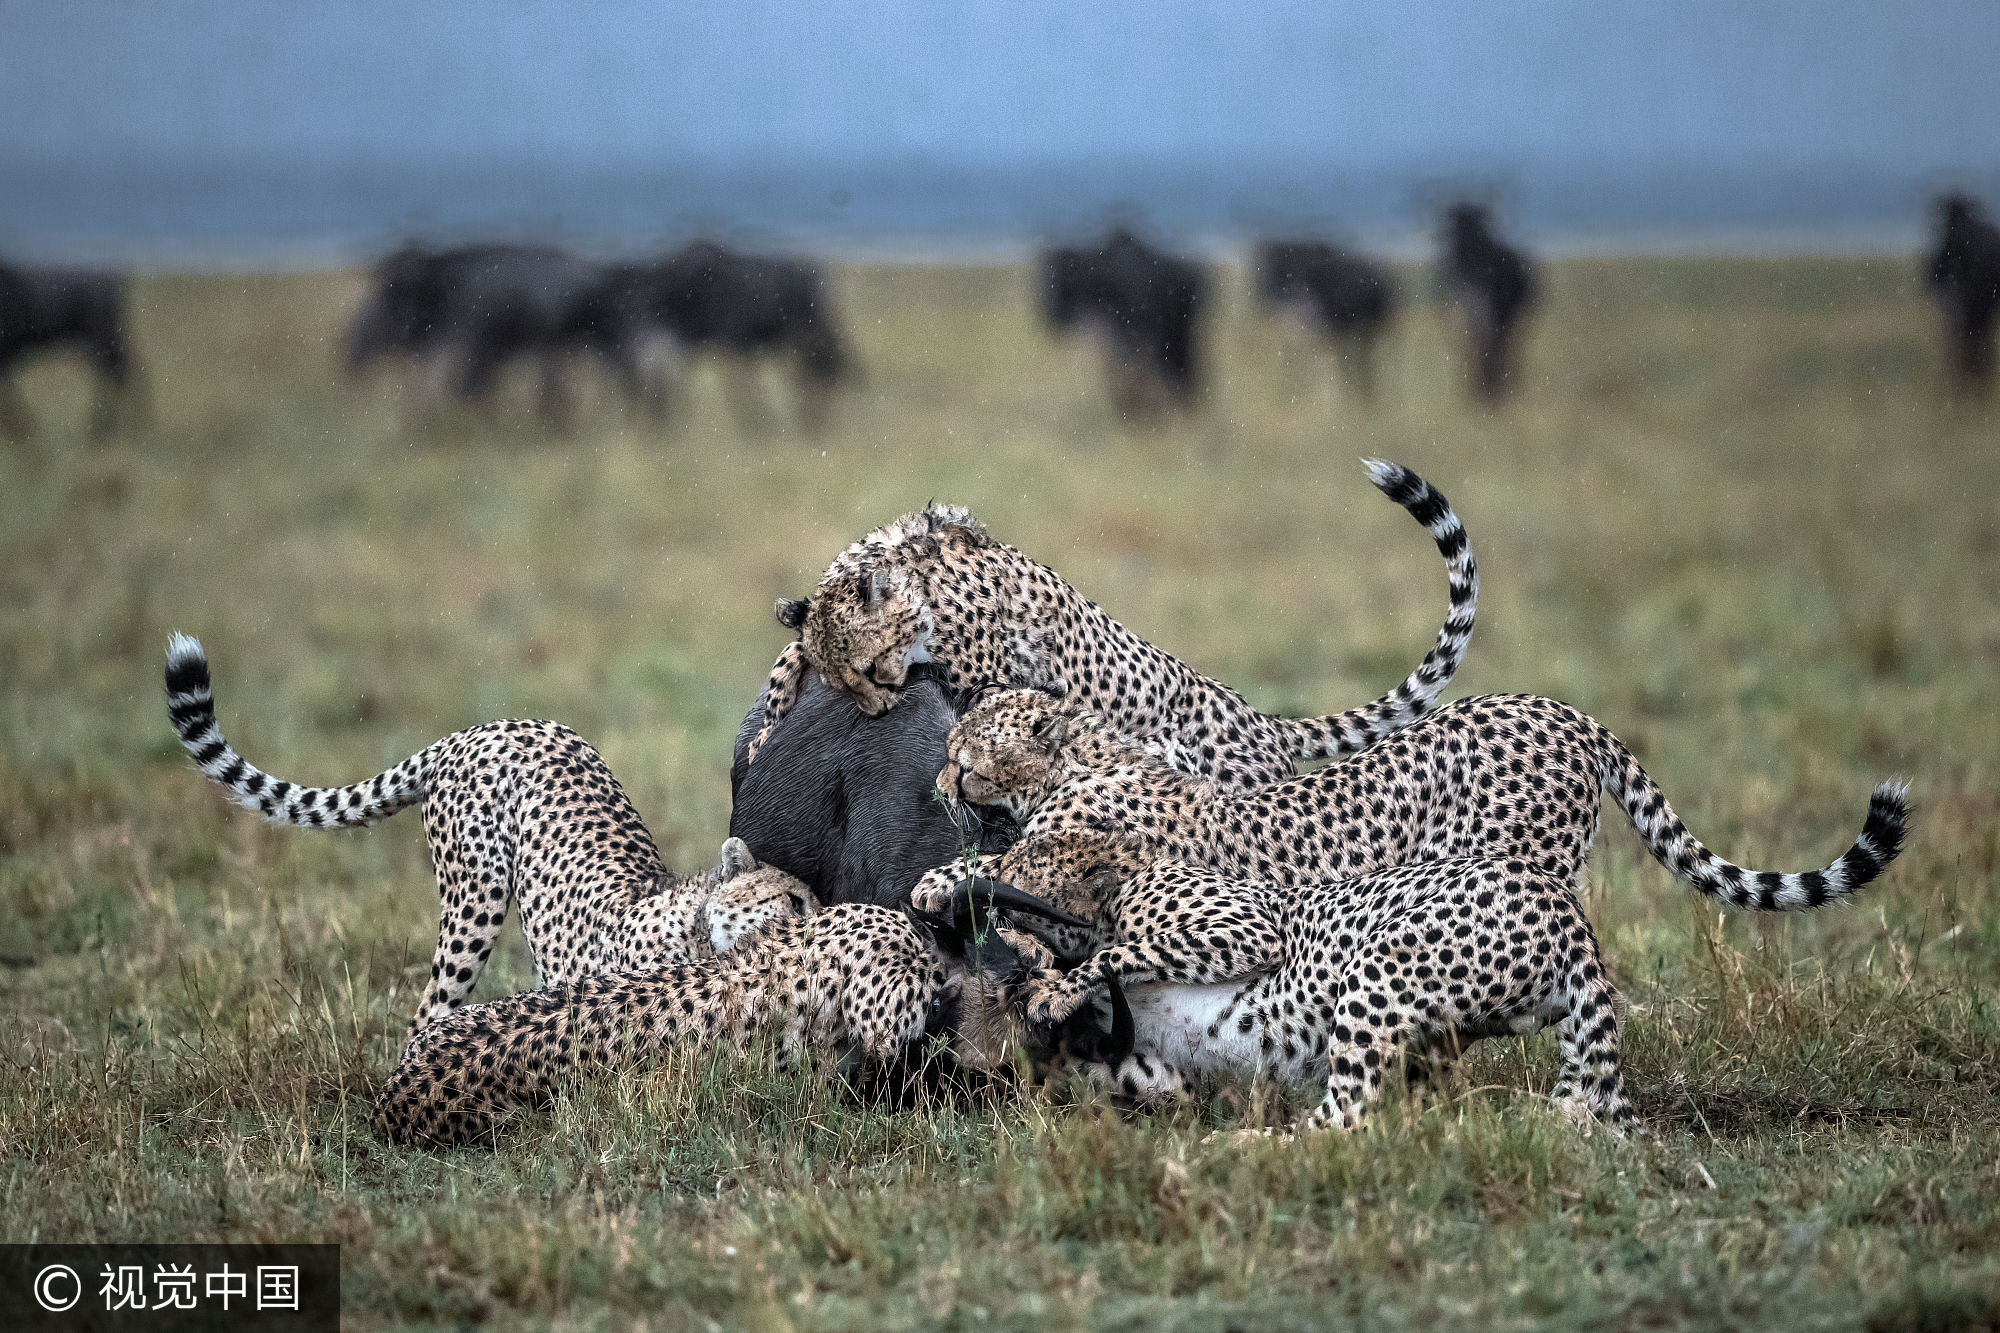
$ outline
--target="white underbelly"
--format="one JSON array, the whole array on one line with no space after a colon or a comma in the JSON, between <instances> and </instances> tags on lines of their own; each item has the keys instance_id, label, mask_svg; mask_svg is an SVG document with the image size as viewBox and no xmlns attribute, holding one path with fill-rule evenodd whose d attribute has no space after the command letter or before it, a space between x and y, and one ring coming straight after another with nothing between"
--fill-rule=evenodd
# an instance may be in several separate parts
<instances>
[{"instance_id":1,"label":"white underbelly","mask_svg":"<svg viewBox=\"0 0 2000 1333\"><path fill-rule=\"evenodd\" d=\"M1133 1016L1137 1050L1158 1056L1190 1074L1225 1073L1251 1075L1258 1071L1263 1026L1253 1021L1248 1033L1240 1030L1239 1019L1249 1010L1244 1003L1255 988L1238 982L1204 986L1151 983L1128 986L1127 997Z\"/></svg>"}]
</instances>

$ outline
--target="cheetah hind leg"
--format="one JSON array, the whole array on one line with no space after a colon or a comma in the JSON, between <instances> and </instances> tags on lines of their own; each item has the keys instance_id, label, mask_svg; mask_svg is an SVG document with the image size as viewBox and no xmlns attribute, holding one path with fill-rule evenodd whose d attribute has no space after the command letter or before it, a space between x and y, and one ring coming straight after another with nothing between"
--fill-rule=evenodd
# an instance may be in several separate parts
<instances>
[{"instance_id":1,"label":"cheetah hind leg","mask_svg":"<svg viewBox=\"0 0 2000 1333\"><path fill-rule=\"evenodd\" d=\"M485 840L452 828L436 802L426 802L424 809L425 831L440 889L439 929L430 977L408 1030L412 1034L462 1006L489 958L507 914L513 890L516 850L516 832L510 811L503 811L500 825ZM539 959L534 959L536 988L543 984Z\"/></svg>"},{"instance_id":2,"label":"cheetah hind leg","mask_svg":"<svg viewBox=\"0 0 2000 1333\"><path fill-rule=\"evenodd\" d=\"M1568 1012L1557 1025L1562 1051L1562 1068L1553 1095L1562 1113L1586 1132L1593 1123L1604 1122L1617 1134L1644 1133L1625 1095L1620 1060L1616 994L1598 972L1596 979L1572 986Z\"/></svg>"}]
</instances>

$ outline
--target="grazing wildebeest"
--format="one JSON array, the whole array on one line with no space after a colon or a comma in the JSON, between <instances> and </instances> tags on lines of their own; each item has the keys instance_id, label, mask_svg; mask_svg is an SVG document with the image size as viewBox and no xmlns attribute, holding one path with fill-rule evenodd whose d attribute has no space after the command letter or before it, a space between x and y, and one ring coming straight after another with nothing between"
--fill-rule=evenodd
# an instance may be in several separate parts
<instances>
[{"instance_id":1,"label":"grazing wildebeest","mask_svg":"<svg viewBox=\"0 0 2000 1333\"><path fill-rule=\"evenodd\" d=\"M1333 344L1345 375L1364 397L1373 398L1374 347L1396 308L1396 290L1388 272L1382 265L1320 240L1264 241L1257 246L1254 257L1256 293L1265 306L1286 311L1307 325L1314 326Z\"/></svg>"},{"instance_id":2,"label":"grazing wildebeest","mask_svg":"<svg viewBox=\"0 0 2000 1333\"><path fill-rule=\"evenodd\" d=\"M1512 386L1511 342L1519 320L1536 297L1537 281L1532 262L1519 250L1498 240L1492 232L1487 208L1473 203L1459 203L1448 210L1442 270L1443 287L1460 308L1465 320L1475 392L1481 399L1494 403L1506 396Z\"/></svg>"},{"instance_id":3,"label":"grazing wildebeest","mask_svg":"<svg viewBox=\"0 0 2000 1333\"><path fill-rule=\"evenodd\" d=\"M90 431L99 438L116 429L123 407L143 391L130 355L122 314L125 281L121 275L102 271L23 267L0 263L0 435L28 436L36 426L12 375L17 364L37 350L70 347L85 355L98 375Z\"/></svg>"},{"instance_id":4,"label":"grazing wildebeest","mask_svg":"<svg viewBox=\"0 0 2000 1333\"><path fill-rule=\"evenodd\" d=\"M960 712L939 679L918 666L907 680L897 706L876 718L863 713L850 697L811 674L798 700L748 763L748 745L764 724L762 696L746 717L734 750L730 836L742 838L757 859L806 881L824 906L847 901L906 906L912 887L924 872L959 858L962 834L948 807L931 795L945 757L945 741ZM988 857L997 857L1015 839L1015 824L1004 812L960 807L958 817L969 821L963 832Z\"/></svg>"},{"instance_id":5,"label":"grazing wildebeest","mask_svg":"<svg viewBox=\"0 0 2000 1333\"><path fill-rule=\"evenodd\" d=\"M1058 333L1080 327L1104 344L1113 402L1122 415L1152 415L1164 402L1191 409L1200 387L1197 321L1208 279L1200 264L1157 251L1121 226L1098 248L1053 248L1044 253L1041 266L1045 318Z\"/></svg>"},{"instance_id":6,"label":"grazing wildebeest","mask_svg":"<svg viewBox=\"0 0 2000 1333\"><path fill-rule=\"evenodd\" d=\"M651 264L620 265L607 276L605 289L630 360L642 370L663 411L670 377L685 352L714 351L740 357L791 356L801 422L816 431L825 421L834 388L854 370L820 269L805 261L740 254L703 239ZM734 410L740 418L754 422L760 415L740 360L729 369Z\"/></svg>"},{"instance_id":7,"label":"grazing wildebeest","mask_svg":"<svg viewBox=\"0 0 2000 1333\"><path fill-rule=\"evenodd\" d=\"M1939 241L1927 269L1927 282L1941 308L1951 378L1960 393L1984 393L1993 375L1996 315L2000 315L2000 234L1977 200L1965 194L1950 194L1936 201Z\"/></svg>"},{"instance_id":8,"label":"grazing wildebeest","mask_svg":"<svg viewBox=\"0 0 2000 1333\"><path fill-rule=\"evenodd\" d=\"M350 374L358 373L373 359L390 354L410 357L422 368L418 402L428 412L446 392L471 403L489 400L503 366L516 357L534 357L540 370L540 411L547 424L560 427L568 422L569 400L565 371L572 356L591 350L607 355L629 394L637 392L639 377L603 297L604 265L575 258L554 247L495 243L436 250L409 244L382 260L374 270L374 289L354 319L348 340L347 363Z\"/></svg>"}]
</instances>

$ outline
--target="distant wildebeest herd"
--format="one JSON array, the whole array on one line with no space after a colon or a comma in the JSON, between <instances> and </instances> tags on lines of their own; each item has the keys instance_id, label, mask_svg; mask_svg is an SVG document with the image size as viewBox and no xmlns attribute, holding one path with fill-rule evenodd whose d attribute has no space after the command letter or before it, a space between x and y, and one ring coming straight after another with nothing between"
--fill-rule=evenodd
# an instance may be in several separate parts
<instances>
[{"instance_id":1,"label":"distant wildebeest herd","mask_svg":"<svg viewBox=\"0 0 2000 1333\"><path fill-rule=\"evenodd\" d=\"M1444 496L1406 468L1374 461L1372 481L1430 534L1448 573L1447 614L1430 650L1398 686L1365 706L1317 718L1274 715L1135 635L1047 567L994 537L965 509L934 504L869 532L834 559L809 597L777 603L777 622L798 636L782 649L735 739L730 834L712 871L674 874L598 751L554 721L494 720L447 736L370 779L327 789L267 775L224 739L202 646L175 634L164 670L169 717L187 755L232 800L283 826L359 828L420 802L440 897L436 950L396 1066L376 1092L372 1127L387 1140L432 1149L492 1135L504 1118L582 1077L642 1068L672 1051L767 1046L781 1066L823 1057L863 1096L893 1101L970 1086L996 1094L1061 1078L1140 1105L1173 1102L1207 1076L1304 1084L1320 1093L1298 1130L1355 1129L1398 1069L1416 1089L1452 1071L1465 1044L1555 1027L1563 1052L1552 1099L1568 1118L1623 1134L1637 1127L1620 1066L1620 1004L1586 913L1586 868L1607 794L1656 860L1689 889L1735 910L1793 913L1849 899L1898 857L1910 817L1901 783L1878 785L1853 844L1828 866L1803 872L1750 871L1702 845L1616 735L1573 707L1534 695L1489 694L1439 705L1472 637L1479 584L1468 535ZM518 913L536 988L476 1005L467 1002L510 912Z\"/></svg>"},{"instance_id":2,"label":"distant wildebeest herd","mask_svg":"<svg viewBox=\"0 0 2000 1333\"><path fill-rule=\"evenodd\" d=\"M859 371L820 267L798 259L745 255L708 240L648 261L594 261L545 245L486 243L442 248L408 244L379 261L346 337L345 369L352 377L385 360L404 365L412 414L426 418L446 402L487 403L509 364L525 361L537 371L540 417L559 430L571 416L570 366L581 357L600 362L627 400L664 419L690 355L721 352L733 410L748 422L762 417L752 364L764 359L789 369L796 420L810 432L826 423L833 394ZM1052 333L1081 333L1101 349L1110 399L1120 415L1138 419L1197 407L1204 387L1203 322L1213 283L1205 264L1164 252L1122 226L1096 246L1047 248L1036 269L1042 313ZM35 428L13 372L32 353L67 349L86 357L99 382L90 431L99 437L146 416L146 385L131 352L124 279L113 272L0 265L0 435L25 436ZM1386 264L1316 238L1278 238L1257 243L1249 259L1258 304L1316 331L1336 352L1343 376L1364 400L1374 394L1376 350L1400 303L1397 285ZM1437 287L1458 312L1470 393L1487 404L1502 401L1518 383L1516 341L1540 291L1535 264L1523 250L1498 238L1485 206L1462 202L1448 209L1440 235ZM1978 200L1957 192L1936 201L1936 239L1923 274L1942 316L1948 376L1959 393L1984 394L1994 375L1996 321L2000 321L2000 234Z\"/></svg>"},{"instance_id":3,"label":"distant wildebeest herd","mask_svg":"<svg viewBox=\"0 0 2000 1333\"><path fill-rule=\"evenodd\" d=\"M580 354L594 353L610 367L627 396L665 414L680 361L691 351L708 350L791 359L802 419L811 427L824 417L827 396L852 367L820 271L806 262L739 255L711 242L697 242L651 263L596 262L546 246L487 244L441 249L407 245L376 265L371 292L353 322L348 339L347 370L356 374L377 358L401 357L415 368L419 404L428 408L446 394L472 403L490 398L502 367L515 358L533 359L540 370L542 415L552 427L565 425L570 411L564 377L568 361Z\"/></svg>"}]
</instances>

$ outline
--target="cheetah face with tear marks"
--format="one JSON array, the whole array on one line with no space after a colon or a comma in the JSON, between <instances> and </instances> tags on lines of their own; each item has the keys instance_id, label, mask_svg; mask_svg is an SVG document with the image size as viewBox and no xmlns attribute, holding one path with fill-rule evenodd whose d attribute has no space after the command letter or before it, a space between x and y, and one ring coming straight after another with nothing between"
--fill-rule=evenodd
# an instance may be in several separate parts
<instances>
[{"instance_id":1,"label":"cheetah face with tear marks","mask_svg":"<svg viewBox=\"0 0 2000 1333\"><path fill-rule=\"evenodd\" d=\"M947 763L938 776L938 786L949 800L998 805L1025 814L1028 797L1050 788L1060 779L1056 757L1077 719L1074 711L1044 692L1026 690L1010 692L981 702L962 719L948 737Z\"/></svg>"},{"instance_id":2,"label":"cheetah face with tear marks","mask_svg":"<svg viewBox=\"0 0 2000 1333\"><path fill-rule=\"evenodd\" d=\"M851 695L865 714L877 717L896 704L911 665L929 661L934 621L923 591L908 569L879 567L824 585L799 614L794 603L781 610L781 621L788 612L799 616L804 652L829 683Z\"/></svg>"},{"instance_id":3,"label":"cheetah face with tear marks","mask_svg":"<svg viewBox=\"0 0 2000 1333\"><path fill-rule=\"evenodd\" d=\"M740 838L730 838L723 844L720 863L709 874L706 906L709 941L717 954L727 953L743 941L788 918L812 916L820 909L816 897L804 882L775 867L759 864Z\"/></svg>"}]
</instances>

